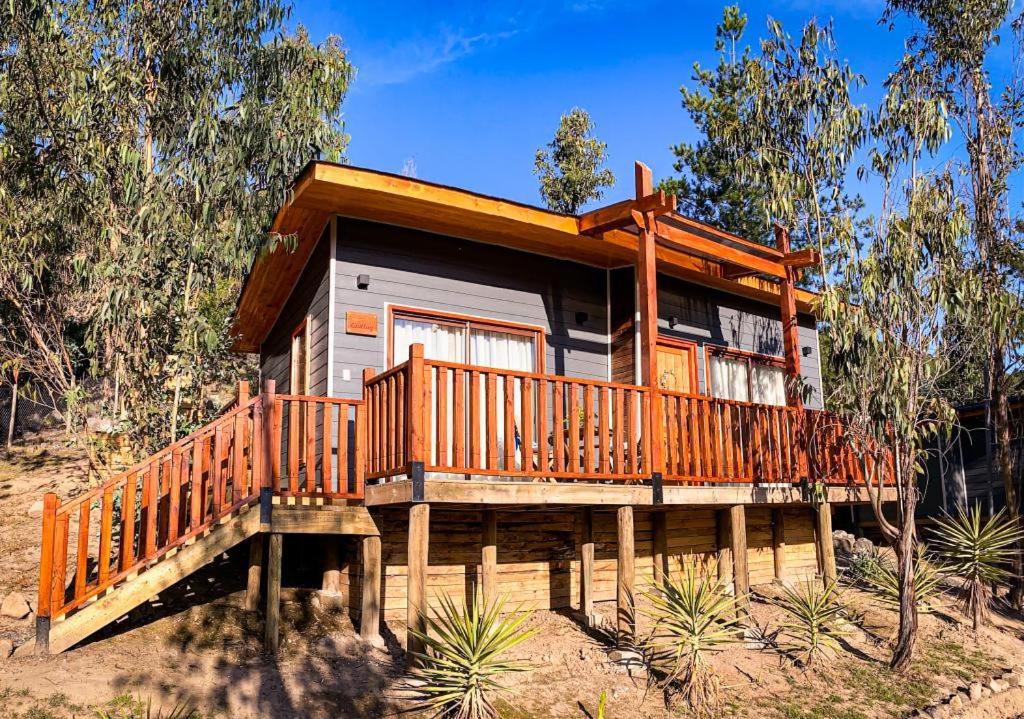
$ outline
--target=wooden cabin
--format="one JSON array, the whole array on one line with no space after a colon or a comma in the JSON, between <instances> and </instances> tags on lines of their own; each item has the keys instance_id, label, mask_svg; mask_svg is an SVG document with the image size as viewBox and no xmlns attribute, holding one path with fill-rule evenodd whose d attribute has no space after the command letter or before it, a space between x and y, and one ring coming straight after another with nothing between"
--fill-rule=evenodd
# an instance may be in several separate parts
<instances>
[{"instance_id":1,"label":"wooden cabin","mask_svg":"<svg viewBox=\"0 0 1024 719\"><path fill-rule=\"evenodd\" d=\"M692 562L721 573L740 594L759 584L835 572L831 535L831 508L869 501L859 463L843 448L841 421L824 410L813 294L795 287L800 269L816 262L813 251L792 252L781 227L771 248L689 219L676 211L675 199L653 190L650 171L638 163L634 197L575 217L477 193L350 166L318 162L306 166L272 228L296 240L256 259L234 318L238 351L260 354L261 389L254 397L243 386L236 406L202 430L162 450L95 491L63 504L53 495L46 497L37 645L60 652L234 545L250 543L248 608L265 600L267 645L277 647L281 565L293 561L283 549L283 534L323 535L324 588L342 596L367 639L377 639L383 623L419 626L439 595L509 595L513 603L575 612L590 623L596 602L617 602L620 634L632 634L633 596ZM811 485L825 485L824 502L811 504Z\"/></svg>"}]
</instances>

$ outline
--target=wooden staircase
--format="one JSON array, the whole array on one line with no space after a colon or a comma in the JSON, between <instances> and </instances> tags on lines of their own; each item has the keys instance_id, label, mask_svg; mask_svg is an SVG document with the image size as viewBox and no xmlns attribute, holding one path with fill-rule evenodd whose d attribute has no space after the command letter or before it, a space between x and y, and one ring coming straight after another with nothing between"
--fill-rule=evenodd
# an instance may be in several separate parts
<instances>
[{"instance_id":1,"label":"wooden staircase","mask_svg":"<svg viewBox=\"0 0 1024 719\"><path fill-rule=\"evenodd\" d=\"M354 502L363 498L364 405L361 401L275 394L272 382L267 382L261 394L249 399L246 384L240 384L238 401L225 413L192 434L164 448L96 488L62 504L54 493L45 495L40 566L36 641L18 652L61 653L215 559L219 555L262 531L271 531L266 517L261 525L261 494L264 506L275 495L288 502Z\"/></svg>"}]
</instances>

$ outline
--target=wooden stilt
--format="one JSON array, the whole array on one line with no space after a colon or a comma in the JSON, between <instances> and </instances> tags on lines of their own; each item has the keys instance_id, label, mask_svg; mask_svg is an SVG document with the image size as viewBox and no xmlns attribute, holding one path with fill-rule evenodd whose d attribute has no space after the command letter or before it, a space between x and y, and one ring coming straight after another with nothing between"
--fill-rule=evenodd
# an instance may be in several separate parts
<instances>
[{"instance_id":1,"label":"wooden stilt","mask_svg":"<svg viewBox=\"0 0 1024 719\"><path fill-rule=\"evenodd\" d=\"M593 528L593 509L585 508L582 513L581 542L580 589L580 611L588 627L594 625L594 551Z\"/></svg>"},{"instance_id":2,"label":"wooden stilt","mask_svg":"<svg viewBox=\"0 0 1024 719\"><path fill-rule=\"evenodd\" d=\"M620 646L630 645L635 635L635 564L633 507L628 506L618 508L617 514L618 540L617 583L617 614L618 638Z\"/></svg>"},{"instance_id":3,"label":"wooden stilt","mask_svg":"<svg viewBox=\"0 0 1024 719\"><path fill-rule=\"evenodd\" d=\"M718 579L727 585L733 584L733 564L731 544L730 513L728 509L721 509L716 512L717 561Z\"/></svg>"},{"instance_id":4,"label":"wooden stilt","mask_svg":"<svg viewBox=\"0 0 1024 719\"><path fill-rule=\"evenodd\" d=\"M428 504L413 504L409 510L408 549L407 627L425 634L427 610L425 599L425 589L428 560L429 538L429 512L430 508ZM422 641L415 637L410 630L407 637L407 651L422 653L424 649ZM410 664L415 664L416 660L410 657Z\"/></svg>"},{"instance_id":5,"label":"wooden stilt","mask_svg":"<svg viewBox=\"0 0 1024 719\"><path fill-rule=\"evenodd\" d=\"M786 544L785 537L785 515L783 509L777 508L772 511L773 550L774 562L774 576L777 581L782 582L786 580L785 563Z\"/></svg>"},{"instance_id":6,"label":"wooden stilt","mask_svg":"<svg viewBox=\"0 0 1024 719\"><path fill-rule=\"evenodd\" d=\"M381 580L381 541L379 536L367 536L362 539L362 593L360 627L360 634L363 639L375 644L380 642Z\"/></svg>"},{"instance_id":7,"label":"wooden stilt","mask_svg":"<svg viewBox=\"0 0 1024 719\"><path fill-rule=\"evenodd\" d=\"M663 587L668 575L667 536L667 518L664 511L655 511L653 515L653 578L655 586L659 589Z\"/></svg>"},{"instance_id":8,"label":"wooden stilt","mask_svg":"<svg viewBox=\"0 0 1024 719\"><path fill-rule=\"evenodd\" d=\"M497 556L496 551L497 529L497 515L496 510L484 510L482 520L481 586L482 594L482 599L485 606L489 606L497 597Z\"/></svg>"},{"instance_id":9,"label":"wooden stilt","mask_svg":"<svg viewBox=\"0 0 1024 719\"><path fill-rule=\"evenodd\" d=\"M734 585L737 598L743 601L749 593L750 588L749 581L746 532L745 511L744 505L734 505L729 509L730 541L730 547L732 556Z\"/></svg>"},{"instance_id":10,"label":"wooden stilt","mask_svg":"<svg viewBox=\"0 0 1024 719\"><path fill-rule=\"evenodd\" d=\"M321 591L321 598L324 608L339 609L343 601L343 593L342 570L340 538L328 535L323 538L323 550L324 564Z\"/></svg>"},{"instance_id":11,"label":"wooden stilt","mask_svg":"<svg viewBox=\"0 0 1024 719\"><path fill-rule=\"evenodd\" d=\"M265 635L264 642L266 650L273 653L277 651L279 644L281 573L282 545L283 537L280 533L271 533L268 540L266 609L265 618Z\"/></svg>"},{"instance_id":12,"label":"wooden stilt","mask_svg":"<svg viewBox=\"0 0 1024 719\"><path fill-rule=\"evenodd\" d=\"M821 574L826 582L835 581L837 574L832 533L832 520L831 507L828 502L823 502L816 507L816 546Z\"/></svg>"},{"instance_id":13,"label":"wooden stilt","mask_svg":"<svg viewBox=\"0 0 1024 719\"><path fill-rule=\"evenodd\" d=\"M256 534L250 540L245 605L246 611L257 611L259 606L262 568L264 556L264 535Z\"/></svg>"}]
</instances>

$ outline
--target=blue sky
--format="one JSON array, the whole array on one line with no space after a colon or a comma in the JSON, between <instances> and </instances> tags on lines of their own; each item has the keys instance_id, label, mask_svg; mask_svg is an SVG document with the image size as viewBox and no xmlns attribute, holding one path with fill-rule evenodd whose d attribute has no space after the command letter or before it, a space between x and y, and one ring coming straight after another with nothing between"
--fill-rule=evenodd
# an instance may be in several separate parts
<instances>
[{"instance_id":1,"label":"blue sky","mask_svg":"<svg viewBox=\"0 0 1024 719\"><path fill-rule=\"evenodd\" d=\"M292 21L306 25L315 41L331 34L340 35L358 74L345 105L346 128L352 136L347 158L354 164L397 173L410 162L418 177L534 204L540 202L532 169L535 150L551 138L561 114L576 105L589 110L596 124L598 136L608 144L609 164L618 181L603 201L615 201L632 195L632 164L637 158L652 166L656 179L672 173L671 144L695 139L696 134L680 104L679 86L691 82L692 63L715 64L714 28L721 16L721 3L612 2L601 0L538 1L521 6L504 2L322 2L297 0ZM884 4L878 0L815 3L805 0L741 4L749 19L747 39L753 45L764 32L769 13L794 34L808 17L833 18L839 53L869 80L859 99L874 106L886 75L903 52L904 33L877 25ZM993 77L998 81L1001 65L1013 62L1009 56L997 59ZM950 157L961 149L956 139L942 151ZM870 206L873 190L865 187Z\"/></svg>"}]
</instances>

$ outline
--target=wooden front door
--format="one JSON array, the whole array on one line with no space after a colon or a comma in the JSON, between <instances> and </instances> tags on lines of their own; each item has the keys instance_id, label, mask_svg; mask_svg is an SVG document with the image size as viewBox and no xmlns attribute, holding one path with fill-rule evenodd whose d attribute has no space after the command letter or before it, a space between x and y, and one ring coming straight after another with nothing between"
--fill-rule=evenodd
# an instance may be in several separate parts
<instances>
[{"instance_id":1,"label":"wooden front door","mask_svg":"<svg viewBox=\"0 0 1024 719\"><path fill-rule=\"evenodd\" d=\"M659 343L657 349L657 375L659 387L665 390L696 394L698 390L697 383L696 346L688 344Z\"/></svg>"}]
</instances>

